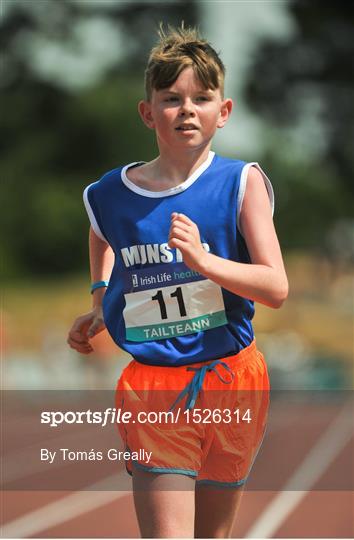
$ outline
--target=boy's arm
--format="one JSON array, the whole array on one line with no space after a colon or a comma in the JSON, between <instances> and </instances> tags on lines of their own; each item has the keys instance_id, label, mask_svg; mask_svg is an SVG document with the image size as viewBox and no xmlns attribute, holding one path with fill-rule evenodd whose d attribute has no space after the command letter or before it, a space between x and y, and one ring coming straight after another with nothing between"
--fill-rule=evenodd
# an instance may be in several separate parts
<instances>
[{"instance_id":1,"label":"boy's arm","mask_svg":"<svg viewBox=\"0 0 354 540\"><path fill-rule=\"evenodd\" d=\"M105 328L102 311L102 303L106 288L102 287L94 291L92 295L92 311L79 317L74 321L67 340L68 344L74 349L83 354L88 354L94 350L88 340ZM92 282L103 281L108 281L111 274L114 262L114 253L110 246L96 235L91 226L89 234L90 269Z\"/></svg>"},{"instance_id":2,"label":"boy's arm","mask_svg":"<svg viewBox=\"0 0 354 540\"><path fill-rule=\"evenodd\" d=\"M240 226L251 258L252 264L239 263L225 259L206 252L201 245L198 228L188 217L181 214L173 214L169 240L170 247L177 247L182 251L184 262L191 268L199 272L224 288L238 295L264 304L270 307L279 308L288 295L288 283L279 244L273 222L271 209L268 196L261 173L255 167L251 167L248 174L247 185L240 216Z\"/></svg>"},{"instance_id":3,"label":"boy's arm","mask_svg":"<svg viewBox=\"0 0 354 540\"><path fill-rule=\"evenodd\" d=\"M100 239L90 226L89 237L89 255L91 279L92 283L103 281L107 281L108 283L114 263L114 252L108 243ZM106 288L102 287L95 290L92 294L92 308L101 307Z\"/></svg>"}]
</instances>

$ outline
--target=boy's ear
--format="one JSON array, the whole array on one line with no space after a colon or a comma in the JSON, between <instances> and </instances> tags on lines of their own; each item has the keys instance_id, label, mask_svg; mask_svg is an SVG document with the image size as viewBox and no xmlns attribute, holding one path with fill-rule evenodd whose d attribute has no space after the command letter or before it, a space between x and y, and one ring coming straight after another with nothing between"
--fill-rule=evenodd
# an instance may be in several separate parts
<instances>
[{"instance_id":1,"label":"boy's ear","mask_svg":"<svg viewBox=\"0 0 354 540\"><path fill-rule=\"evenodd\" d=\"M219 118L217 123L217 127L220 128L224 127L231 113L233 106L233 104L232 100L228 98L228 99L223 100L220 111Z\"/></svg>"},{"instance_id":2,"label":"boy's ear","mask_svg":"<svg viewBox=\"0 0 354 540\"><path fill-rule=\"evenodd\" d=\"M151 103L148 101L143 100L139 102L138 106L138 110L141 118L145 125L151 129L154 129L155 126L153 118L151 112Z\"/></svg>"}]
</instances>

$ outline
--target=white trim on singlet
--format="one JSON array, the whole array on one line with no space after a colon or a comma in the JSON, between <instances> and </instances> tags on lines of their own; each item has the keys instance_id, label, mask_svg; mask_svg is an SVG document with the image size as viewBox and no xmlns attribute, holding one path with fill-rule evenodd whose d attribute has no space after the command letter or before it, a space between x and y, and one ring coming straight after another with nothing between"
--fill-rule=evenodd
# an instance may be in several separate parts
<instances>
[{"instance_id":1,"label":"white trim on singlet","mask_svg":"<svg viewBox=\"0 0 354 540\"><path fill-rule=\"evenodd\" d=\"M271 206L272 216L274 215L274 193L272 185L269 179L257 162L250 162L245 165L242 170L240 181L239 190L237 200L237 224L238 230L242 233L240 225L240 214L245 193L246 189L248 174L250 167L255 166L259 171L262 175L268 194Z\"/></svg>"},{"instance_id":2,"label":"white trim on singlet","mask_svg":"<svg viewBox=\"0 0 354 540\"><path fill-rule=\"evenodd\" d=\"M84 203L92 228L97 236L102 240L107 243L108 243L106 238L104 236L96 220L95 216L88 199L88 191L90 187L96 183L97 182L95 182L90 184L90 185L86 187L83 193L83 199Z\"/></svg>"},{"instance_id":3,"label":"white trim on singlet","mask_svg":"<svg viewBox=\"0 0 354 540\"><path fill-rule=\"evenodd\" d=\"M127 188L136 193L142 196L153 198L158 198L171 196L179 193L189 188L200 176L210 165L215 155L214 151L209 151L209 154L206 160L194 171L192 175L183 182L177 186L161 191L153 191L144 189L136 185L136 184L129 180L126 174L127 169L142 162L134 162L127 165L122 169L121 174L121 179Z\"/></svg>"},{"instance_id":4,"label":"white trim on singlet","mask_svg":"<svg viewBox=\"0 0 354 540\"><path fill-rule=\"evenodd\" d=\"M199 166L197 170L186 180L180 185L161 191L151 191L139 187L128 179L126 175L127 169L141 162L134 162L127 165L121 170L121 181L131 190L140 195L152 198L159 198L167 196L172 196L185 190L193 184L210 165L216 153L210 151L207 160ZM246 188L249 168L254 165L261 173L267 190L271 206L272 214L274 216L274 193L272 185L269 179L257 162L249 162L243 168L241 174L239 190L237 200L237 226L242 235L239 219ZM97 236L104 242L108 242L101 230L98 224L88 198L88 189L97 182L94 182L86 187L83 193L83 197L84 203L92 228Z\"/></svg>"}]
</instances>

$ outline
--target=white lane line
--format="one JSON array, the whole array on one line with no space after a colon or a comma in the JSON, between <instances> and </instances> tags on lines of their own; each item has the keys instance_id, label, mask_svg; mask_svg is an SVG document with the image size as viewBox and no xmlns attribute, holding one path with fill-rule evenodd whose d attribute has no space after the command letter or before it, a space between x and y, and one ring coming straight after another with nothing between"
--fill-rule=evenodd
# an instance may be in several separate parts
<instances>
[{"instance_id":1,"label":"white lane line","mask_svg":"<svg viewBox=\"0 0 354 540\"><path fill-rule=\"evenodd\" d=\"M105 505L126 495L131 492L131 479L125 471L121 471L119 474L110 476L100 481L85 488L91 491L82 491L73 493L26 514L10 522L1 528L1 538L27 538L40 532L54 527L62 523ZM118 486L124 488L124 491L116 491Z\"/></svg>"},{"instance_id":2,"label":"white lane line","mask_svg":"<svg viewBox=\"0 0 354 540\"><path fill-rule=\"evenodd\" d=\"M354 427L352 422L353 414L353 401L348 404L344 405L339 413L334 419L328 428L314 445L301 464L280 492L274 498L246 534L244 538L272 538L274 534L311 488L320 478L331 463L350 440L353 434ZM301 486L302 490L298 491Z\"/></svg>"}]
</instances>

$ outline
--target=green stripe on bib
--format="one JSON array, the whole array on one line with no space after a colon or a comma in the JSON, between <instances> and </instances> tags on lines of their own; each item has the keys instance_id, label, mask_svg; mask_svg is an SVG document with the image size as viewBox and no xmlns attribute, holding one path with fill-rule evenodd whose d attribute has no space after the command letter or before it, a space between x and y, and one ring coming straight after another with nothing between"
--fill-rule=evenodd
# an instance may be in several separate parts
<instances>
[{"instance_id":1,"label":"green stripe on bib","mask_svg":"<svg viewBox=\"0 0 354 540\"><path fill-rule=\"evenodd\" d=\"M128 340L138 342L149 341L153 341L161 339L166 339L196 333L202 331L208 330L227 324L225 312L225 310L182 321L164 323L128 328L126 330L126 336Z\"/></svg>"}]
</instances>

